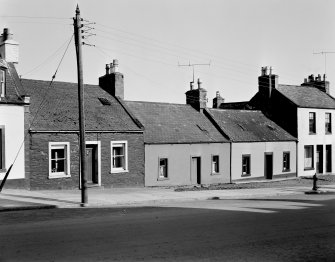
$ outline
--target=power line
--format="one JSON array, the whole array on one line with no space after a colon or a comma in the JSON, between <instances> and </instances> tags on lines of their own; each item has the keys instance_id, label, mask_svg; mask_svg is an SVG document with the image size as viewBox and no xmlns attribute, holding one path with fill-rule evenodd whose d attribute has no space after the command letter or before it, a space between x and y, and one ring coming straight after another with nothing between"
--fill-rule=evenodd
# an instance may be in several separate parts
<instances>
[{"instance_id":1,"label":"power line","mask_svg":"<svg viewBox=\"0 0 335 262\"><path fill-rule=\"evenodd\" d=\"M9 18L19 18L36 19L51 19L62 20L67 19L71 19L73 18L65 17L59 17L43 16L15 16L7 15L4 15L0 16L0 17Z\"/></svg>"}]
</instances>

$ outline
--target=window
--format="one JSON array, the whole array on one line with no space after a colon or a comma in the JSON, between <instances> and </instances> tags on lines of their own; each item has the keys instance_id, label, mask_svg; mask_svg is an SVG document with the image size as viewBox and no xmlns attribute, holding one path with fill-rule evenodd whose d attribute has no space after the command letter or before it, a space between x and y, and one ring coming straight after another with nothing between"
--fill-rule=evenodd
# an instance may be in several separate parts
<instances>
[{"instance_id":1,"label":"window","mask_svg":"<svg viewBox=\"0 0 335 262\"><path fill-rule=\"evenodd\" d=\"M284 152L283 155L283 171L289 171L290 169L290 152Z\"/></svg>"},{"instance_id":2,"label":"window","mask_svg":"<svg viewBox=\"0 0 335 262\"><path fill-rule=\"evenodd\" d=\"M309 133L313 133L312 134L316 133L316 127L315 116L316 116L315 112L310 112L309 115Z\"/></svg>"},{"instance_id":3,"label":"window","mask_svg":"<svg viewBox=\"0 0 335 262\"><path fill-rule=\"evenodd\" d=\"M304 147L304 157L305 155L304 164L304 169L313 169L314 165L314 147L311 145Z\"/></svg>"},{"instance_id":4,"label":"window","mask_svg":"<svg viewBox=\"0 0 335 262\"><path fill-rule=\"evenodd\" d=\"M212 158L212 173L219 173L219 156L217 155L213 155Z\"/></svg>"},{"instance_id":5,"label":"window","mask_svg":"<svg viewBox=\"0 0 335 262\"><path fill-rule=\"evenodd\" d=\"M5 95L5 71L0 69L0 97L4 97Z\"/></svg>"},{"instance_id":6,"label":"window","mask_svg":"<svg viewBox=\"0 0 335 262\"><path fill-rule=\"evenodd\" d=\"M112 152L111 161L112 159L111 167L111 171L112 173L123 172L127 172L128 170L128 158L127 141L112 141L111 144L111 154Z\"/></svg>"},{"instance_id":7,"label":"window","mask_svg":"<svg viewBox=\"0 0 335 262\"><path fill-rule=\"evenodd\" d=\"M159 179L167 179L168 177L168 159L166 158L160 158L159 161Z\"/></svg>"},{"instance_id":8,"label":"window","mask_svg":"<svg viewBox=\"0 0 335 262\"><path fill-rule=\"evenodd\" d=\"M332 133L331 124L331 113L325 113L325 129L326 135L328 132L328 134Z\"/></svg>"},{"instance_id":9,"label":"window","mask_svg":"<svg viewBox=\"0 0 335 262\"><path fill-rule=\"evenodd\" d=\"M66 177L70 176L70 146L68 142L49 142L49 178L53 178Z\"/></svg>"},{"instance_id":10,"label":"window","mask_svg":"<svg viewBox=\"0 0 335 262\"><path fill-rule=\"evenodd\" d=\"M0 126L0 170L5 170L5 130L4 126Z\"/></svg>"},{"instance_id":11,"label":"window","mask_svg":"<svg viewBox=\"0 0 335 262\"><path fill-rule=\"evenodd\" d=\"M242 176L246 176L250 175L250 155L243 155L242 158Z\"/></svg>"}]
</instances>

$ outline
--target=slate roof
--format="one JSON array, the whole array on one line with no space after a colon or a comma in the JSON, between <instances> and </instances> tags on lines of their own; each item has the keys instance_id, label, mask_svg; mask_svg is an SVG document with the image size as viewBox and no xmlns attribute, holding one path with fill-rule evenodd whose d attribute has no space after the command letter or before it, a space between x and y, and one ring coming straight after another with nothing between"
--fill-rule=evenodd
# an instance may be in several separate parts
<instances>
[{"instance_id":1,"label":"slate roof","mask_svg":"<svg viewBox=\"0 0 335 262\"><path fill-rule=\"evenodd\" d=\"M331 96L324 92L314 87L305 86L285 85L278 85L277 90L287 98L299 107L310 108L318 108L331 109L335 109L335 99Z\"/></svg>"},{"instance_id":2,"label":"slate roof","mask_svg":"<svg viewBox=\"0 0 335 262\"><path fill-rule=\"evenodd\" d=\"M144 136L145 143L151 144L180 143L203 143L228 142L220 132L215 127L205 115L195 110L189 105L152 102L144 102L126 101L126 103L136 117L143 125L145 129Z\"/></svg>"},{"instance_id":3,"label":"slate roof","mask_svg":"<svg viewBox=\"0 0 335 262\"><path fill-rule=\"evenodd\" d=\"M78 113L78 87L76 83L60 82L53 82L52 86L49 86L49 81L21 79L21 81L27 92L31 96L30 103L30 122L34 119L31 130L46 131L70 131L79 130ZM141 131L141 129L131 117L122 105L121 101L109 94L98 86L94 85L84 85L85 95L84 94L85 121L86 131ZM109 101L109 105L104 105L100 99ZM43 102L40 108L41 100Z\"/></svg>"},{"instance_id":4,"label":"slate roof","mask_svg":"<svg viewBox=\"0 0 335 262\"><path fill-rule=\"evenodd\" d=\"M25 90L21 84L20 80L14 65L13 63L9 63L2 59L0 59L0 66L4 69L6 70L5 81L6 81L5 85L6 89L5 97L1 98L0 100L0 104L24 104L24 102L21 96L25 95L26 91Z\"/></svg>"},{"instance_id":5,"label":"slate roof","mask_svg":"<svg viewBox=\"0 0 335 262\"><path fill-rule=\"evenodd\" d=\"M272 121L265 116L261 111L252 110L214 109L207 109L220 127L228 136L233 142L256 142L289 141L296 141L296 139Z\"/></svg>"}]
</instances>

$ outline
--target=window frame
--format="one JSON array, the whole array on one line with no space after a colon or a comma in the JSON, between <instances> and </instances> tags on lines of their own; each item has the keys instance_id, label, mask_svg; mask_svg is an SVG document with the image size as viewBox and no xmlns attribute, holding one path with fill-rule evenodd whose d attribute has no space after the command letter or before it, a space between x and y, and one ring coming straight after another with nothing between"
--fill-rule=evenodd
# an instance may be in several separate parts
<instances>
[{"instance_id":1,"label":"window frame","mask_svg":"<svg viewBox=\"0 0 335 262\"><path fill-rule=\"evenodd\" d=\"M328 134L332 134L332 116L330 112L326 112L325 115L325 133ZM327 123L327 116L329 116L329 120L328 118L329 121Z\"/></svg>"},{"instance_id":2,"label":"window frame","mask_svg":"<svg viewBox=\"0 0 335 262\"><path fill-rule=\"evenodd\" d=\"M316 134L316 112L309 112L309 134ZM310 122L313 121L312 123Z\"/></svg>"},{"instance_id":3,"label":"window frame","mask_svg":"<svg viewBox=\"0 0 335 262\"><path fill-rule=\"evenodd\" d=\"M220 174L220 157L217 153L216 155L211 155L211 174L218 175L216 174ZM214 162L214 159L216 157L217 157L217 161L215 162ZM216 163L216 166L213 165L215 164L213 163Z\"/></svg>"},{"instance_id":4,"label":"window frame","mask_svg":"<svg viewBox=\"0 0 335 262\"><path fill-rule=\"evenodd\" d=\"M110 153L111 161L111 173L120 173L129 172L128 167L128 141L111 141L110 143L111 149ZM113 168L114 164L113 148L116 147L120 147L119 144L122 144L124 149L124 167L118 168Z\"/></svg>"},{"instance_id":5,"label":"window frame","mask_svg":"<svg viewBox=\"0 0 335 262\"><path fill-rule=\"evenodd\" d=\"M4 125L0 125L0 172L6 172L6 167L5 148L5 127Z\"/></svg>"},{"instance_id":6,"label":"window frame","mask_svg":"<svg viewBox=\"0 0 335 262\"><path fill-rule=\"evenodd\" d=\"M304 170L313 170L314 168L314 145L305 145L304 148ZM311 156L311 166L307 167L306 166L306 148L311 148L312 155Z\"/></svg>"},{"instance_id":7,"label":"window frame","mask_svg":"<svg viewBox=\"0 0 335 262\"><path fill-rule=\"evenodd\" d=\"M48 144L49 150L49 174L48 178L51 179L56 178L71 177L70 168L70 143L68 142L49 142L49 146ZM52 149L61 149L59 148L64 148L65 152L66 165L64 169L64 172L52 172L52 168L51 170L52 165L52 161L51 154Z\"/></svg>"},{"instance_id":8,"label":"window frame","mask_svg":"<svg viewBox=\"0 0 335 262\"><path fill-rule=\"evenodd\" d=\"M6 71L4 69L0 68L0 97L5 97L6 88L5 87L6 83L5 85L6 81Z\"/></svg>"},{"instance_id":9,"label":"window frame","mask_svg":"<svg viewBox=\"0 0 335 262\"><path fill-rule=\"evenodd\" d=\"M242 168L241 172L242 170L241 175L242 177L251 176L251 155L249 154L243 154L242 157ZM244 173L243 168L244 170L244 160L245 158L248 159L247 168L248 169L247 172Z\"/></svg>"},{"instance_id":10,"label":"window frame","mask_svg":"<svg viewBox=\"0 0 335 262\"><path fill-rule=\"evenodd\" d=\"M291 154L290 156L290 151L284 151L283 154L283 166L282 168L283 172L289 172L290 170L290 166L291 162L290 158ZM285 162L285 156L288 155L288 158Z\"/></svg>"},{"instance_id":11,"label":"window frame","mask_svg":"<svg viewBox=\"0 0 335 262\"><path fill-rule=\"evenodd\" d=\"M169 162L167 157L159 157L158 160L158 180L168 180L169 178ZM166 165L165 163L166 169L166 176L161 176L161 162L162 160L166 160Z\"/></svg>"}]
</instances>

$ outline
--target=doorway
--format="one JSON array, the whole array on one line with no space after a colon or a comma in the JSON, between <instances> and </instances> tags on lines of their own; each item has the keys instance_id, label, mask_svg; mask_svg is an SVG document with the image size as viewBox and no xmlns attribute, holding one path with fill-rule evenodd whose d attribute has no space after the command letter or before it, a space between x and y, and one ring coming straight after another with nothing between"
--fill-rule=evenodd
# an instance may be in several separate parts
<instances>
[{"instance_id":1,"label":"doorway","mask_svg":"<svg viewBox=\"0 0 335 262\"><path fill-rule=\"evenodd\" d=\"M264 167L265 173L265 178L268 179L272 179L273 177L273 154L271 153L265 153L265 163L264 161L265 165Z\"/></svg>"},{"instance_id":2,"label":"doorway","mask_svg":"<svg viewBox=\"0 0 335 262\"><path fill-rule=\"evenodd\" d=\"M317 145L316 152L316 172L319 173L323 173L323 145Z\"/></svg>"},{"instance_id":3,"label":"doorway","mask_svg":"<svg viewBox=\"0 0 335 262\"><path fill-rule=\"evenodd\" d=\"M92 184L94 185L99 183L98 174L98 164L97 149L97 145L92 145L94 144L90 145L86 145L86 174L87 182L88 184Z\"/></svg>"},{"instance_id":4,"label":"doorway","mask_svg":"<svg viewBox=\"0 0 335 262\"><path fill-rule=\"evenodd\" d=\"M326 145L326 171L327 173L331 173L332 171L332 151L331 149L332 145Z\"/></svg>"},{"instance_id":5,"label":"doorway","mask_svg":"<svg viewBox=\"0 0 335 262\"><path fill-rule=\"evenodd\" d=\"M193 185L193 183L200 184L201 184L201 158L199 157L191 157L191 181Z\"/></svg>"}]
</instances>

